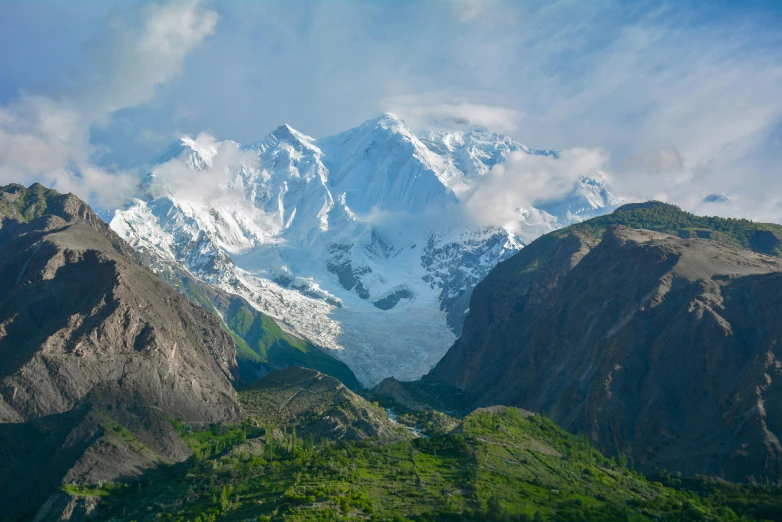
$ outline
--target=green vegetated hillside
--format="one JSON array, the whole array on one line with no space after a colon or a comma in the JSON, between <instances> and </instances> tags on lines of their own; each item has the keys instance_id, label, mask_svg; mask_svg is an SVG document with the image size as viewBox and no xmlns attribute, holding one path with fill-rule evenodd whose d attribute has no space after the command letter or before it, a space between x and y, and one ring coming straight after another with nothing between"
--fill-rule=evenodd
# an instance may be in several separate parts
<instances>
[{"instance_id":1,"label":"green vegetated hillside","mask_svg":"<svg viewBox=\"0 0 782 522\"><path fill-rule=\"evenodd\" d=\"M186 521L251 520L327 521L338 520L466 520L779 520L782 515L782 499L777 488L761 486L739 486L708 479L685 480L664 473L654 480L637 473L625 459L606 459L583 439L564 432L550 419L514 408L496 407L472 412L452 433L385 444L370 439L337 441L297 435L296 430L247 423L237 426L213 426L208 430L196 430L175 422L182 436L196 455L184 464L166 467L145 475L140 482L125 484L114 483L66 489L69 494L101 498L94 519L122 521L163 520Z\"/></svg>"},{"instance_id":2,"label":"green vegetated hillside","mask_svg":"<svg viewBox=\"0 0 782 522\"><path fill-rule=\"evenodd\" d=\"M643 203L628 204L619 208L612 213L602 216L558 230L551 234L557 237L565 237L572 231L585 231L597 238L601 237L607 228L612 225L619 225L637 229L644 229L663 232L685 238L715 239L736 247L744 248L765 254L777 256L782 255L782 225L766 223L758 223L745 219L726 218L707 216L698 216L682 210L677 206L655 201Z\"/></svg>"},{"instance_id":3,"label":"green vegetated hillside","mask_svg":"<svg viewBox=\"0 0 782 522\"><path fill-rule=\"evenodd\" d=\"M240 297L223 292L200 281L177 268L167 267L158 274L192 301L215 313L221 317L225 329L234 339L237 349L237 360L242 381L249 383L274 371L291 366L300 366L313 369L336 378L353 390L361 388L355 375L347 365L325 353L308 341L285 332L272 317L261 313Z\"/></svg>"}]
</instances>

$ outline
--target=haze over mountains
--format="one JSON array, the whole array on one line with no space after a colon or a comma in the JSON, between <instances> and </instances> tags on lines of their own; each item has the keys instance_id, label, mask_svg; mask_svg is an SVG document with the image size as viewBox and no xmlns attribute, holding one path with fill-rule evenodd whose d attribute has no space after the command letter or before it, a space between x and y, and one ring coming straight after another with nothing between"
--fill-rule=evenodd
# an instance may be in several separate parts
<instances>
[{"instance_id":1,"label":"haze over mountains","mask_svg":"<svg viewBox=\"0 0 782 522\"><path fill-rule=\"evenodd\" d=\"M414 380L428 371L459 335L473 288L496 264L512 255L538 235L609 210L620 202L600 172L577 172L547 181L556 188L547 199L520 206L521 197L504 198L503 183L518 186L514 165L519 162L568 162L553 151L529 149L512 139L476 126L457 130L425 129L413 131L399 118L386 114L340 134L316 141L284 124L262 140L242 148L231 142L218 143L205 137L177 142L160 158L143 184L146 197L115 213L110 227L138 250L159 274L184 269L214 287L244 297L261 311L277 318L281 326L324 348L351 367L363 385L370 386L389 376ZM499 196L501 202L489 206L502 218L486 220L485 202Z\"/></svg>"}]
</instances>

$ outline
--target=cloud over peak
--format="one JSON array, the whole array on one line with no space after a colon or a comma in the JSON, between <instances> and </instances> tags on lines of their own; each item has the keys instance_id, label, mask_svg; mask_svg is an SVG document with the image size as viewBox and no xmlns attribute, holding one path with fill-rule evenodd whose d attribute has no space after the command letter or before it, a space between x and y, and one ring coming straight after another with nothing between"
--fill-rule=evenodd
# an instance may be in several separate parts
<instances>
[{"instance_id":1,"label":"cloud over peak","mask_svg":"<svg viewBox=\"0 0 782 522\"><path fill-rule=\"evenodd\" d=\"M413 126L443 126L467 124L485 127L500 133L512 133L518 130L519 124L523 117L523 113L516 109L499 105L492 105L470 101L468 97L446 93L431 93L390 98L384 101L387 110L392 113L397 114Z\"/></svg>"}]
</instances>

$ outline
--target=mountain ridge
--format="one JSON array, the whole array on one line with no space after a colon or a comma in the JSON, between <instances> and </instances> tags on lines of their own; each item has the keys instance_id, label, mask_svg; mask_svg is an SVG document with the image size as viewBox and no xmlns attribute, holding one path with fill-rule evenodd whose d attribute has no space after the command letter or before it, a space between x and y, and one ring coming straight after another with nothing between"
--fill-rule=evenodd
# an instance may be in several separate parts
<instances>
[{"instance_id":1,"label":"mountain ridge","mask_svg":"<svg viewBox=\"0 0 782 522\"><path fill-rule=\"evenodd\" d=\"M246 384L265 376L274 371L291 366L302 366L325 373L342 381L351 389L356 390L361 387L353 373L347 365L332 357L324 350L280 327L274 319L260 312L243 298L207 284L177 265L156 265L155 256L142 247L138 252L143 261L157 268L157 275L190 300L215 314L225 329L233 338L236 344L238 370L242 382Z\"/></svg>"},{"instance_id":2,"label":"mountain ridge","mask_svg":"<svg viewBox=\"0 0 782 522\"><path fill-rule=\"evenodd\" d=\"M587 434L600 449L610 454L626 452L647 472L659 468L716 475L735 480L779 479L781 453L774 433L780 431L776 410L778 372L775 366L780 304L775 293L782 282L782 260L765 252L777 252L782 226L695 216L670 205L657 202L620 207L610 215L598 217L543 236L494 269L473 294L463 335L426 378L462 387L469 405L509 404L548 414L568 430ZM770 234L776 241L754 241L755 233Z\"/></svg>"},{"instance_id":3,"label":"mountain ridge","mask_svg":"<svg viewBox=\"0 0 782 522\"><path fill-rule=\"evenodd\" d=\"M36 184L26 188L16 184L0 188L0 350L5 354L0 363L0 484L4 499L4 517L34 516L39 504L47 505L38 515L44 519L59 517L61 513L90 512L91 504L57 492L61 486L139 476L145 469L185 460L191 453L169 425L169 415L190 423L238 422L244 415L231 383L236 377L235 346L215 317L181 296L144 266L135 252L74 195L62 195Z\"/></svg>"}]
</instances>

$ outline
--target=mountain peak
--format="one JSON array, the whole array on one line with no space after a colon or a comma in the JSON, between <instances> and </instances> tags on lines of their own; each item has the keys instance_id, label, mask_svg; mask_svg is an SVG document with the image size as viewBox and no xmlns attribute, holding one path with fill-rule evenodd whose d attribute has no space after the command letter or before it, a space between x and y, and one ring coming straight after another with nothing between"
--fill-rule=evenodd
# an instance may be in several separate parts
<instances>
[{"instance_id":1,"label":"mountain peak","mask_svg":"<svg viewBox=\"0 0 782 522\"><path fill-rule=\"evenodd\" d=\"M241 422L245 416L231 385L236 371L236 346L215 315L188 300L142 265L135 251L97 217L83 200L34 184L27 189L0 190L0 216L4 217L0 234L0 351L3 355L0 377L3 389L16 390L0 399L0 436L3 467L0 484L3 495L3 519L30 518L39 505L38 520L72 520L68 511L60 517L60 488L66 485L135 478L148 469L185 460L191 454L168 419L207 424Z\"/></svg>"},{"instance_id":2,"label":"mountain peak","mask_svg":"<svg viewBox=\"0 0 782 522\"><path fill-rule=\"evenodd\" d=\"M64 194L48 188L36 182L26 188L22 185L12 184L0 188L0 220L7 218L22 223L26 223L42 217L58 217L66 223L82 221L94 226L100 230L105 232L105 227L88 205L70 193Z\"/></svg>"},{"instance_id":3,"label":"mountain peak","mask_svg":"<svg viewBox=\"0 0 782 522\"><path fill-rule=\"evenodd\" d=\"M290 330L325 348L355 368L359 379L368 386L390 375L405 379L415 379L434 364L460 330L474 285L496 264L518 250L522 243L554 228L607 212L620 203L605 184L575 184L574 191L550 205L562 219L537 206L510 212L513 217L493 228L462 219L459 204L467 186L515 153L535 154L510 138L476 126L424 137L394 113L383 113L339 134L314 140L283 123L248 148L259 157L256 166L232 172L231 198L193 202L187 195L137 203L116 215L111 225L138 248L153 251L168 263L179 262L195 276L226 291L244 296L270 316L283 318ZM157 188L155 177L147 179L145 188ZM403 330L390 341L388 333Z\"/></svg>"},{"instance_id":4,"label":"mountain peak","mask_svg":"<svg viewBox=\"0 0 782 522\"><path fill-rule=\"evenodd\" d=\"M379 122L384 121L404 123L404 120L398 115L391 112L384 112L372 119L367 121L375 121Z\"/></svg>"},{"instance_id":5,"label":"mountain peak","mask_svg":"<svg viewBox=\"0 0 782 522\"><path fill-rule=\"evenodd\" d=\"M249 146L260 154L262 154L274 148L281 143L286 143L300 150L306 149L317 150L314 144L315 139L295 129L287 123L285 123L275 128L270 134Z\"/></svg>"},{"instance_id":6,"label":"mountain peak","mask_svg":"<svg viewBox=\"0 0 782 522\"><path fill-rule=\"evenodd\" d=\"M163 164L178 158L183 159L193 168L197 170L201 170L210 166L214 157L218 153L219 142L207 134L203 133L194 138L188 136L184 136L170 145L162 155L156 161L157 164Z\"/></svg>"},{"instance_id":7,"label":"mountain peak","mask_svg":"<svg viewBox=\"0 0 782 522\"><path fill-rule=\"evenodd\" d=\"M273 130L271 134L281 140L301 142L311 144L315 139L295 129L287 123L284 123Z\"/></svg>"},{"instance_id":8,"label":"mountain peak","mask_svg":"<svg viewBox=\"0 0 782 522\"><path fill-rule=\"evenodd\" d=\"M399 116L389 112L385 112L362 123L358 128L364 130L379 129L387 129L406 134L410 134L412 135L406 122Z\"/></svg>"},{"instance_id":9,"label":"mountain peak","mask_svg":"<svg viewBox=\"0 0 782 522\"><path fill-rule=\"evenodd\" d=\"M780 415L764 369L777 354L769 350L781 332L779 297L782 286L782 227L767 223L759 227L751 222L693 215L661 202L626 204L617 211L542 237L493 269L474 290L462 335L427 378L462 388L469 406L520 405L548 415L574 432L583 432L612 453L627 450L644 471L664 468L722 476L728 480L757 480L765 475L776 481L781 470L779 453L764 441L777 439L764 422ZM676 408L657 408L661 395ZM675 426L675 436L667 429L645 429L649 426ZM756 404L765 400L769 410L758 411ZM757 421L734 428L746 418ZM574 400L572 388L584 391Z\"/></svg>"}]
</instances>

